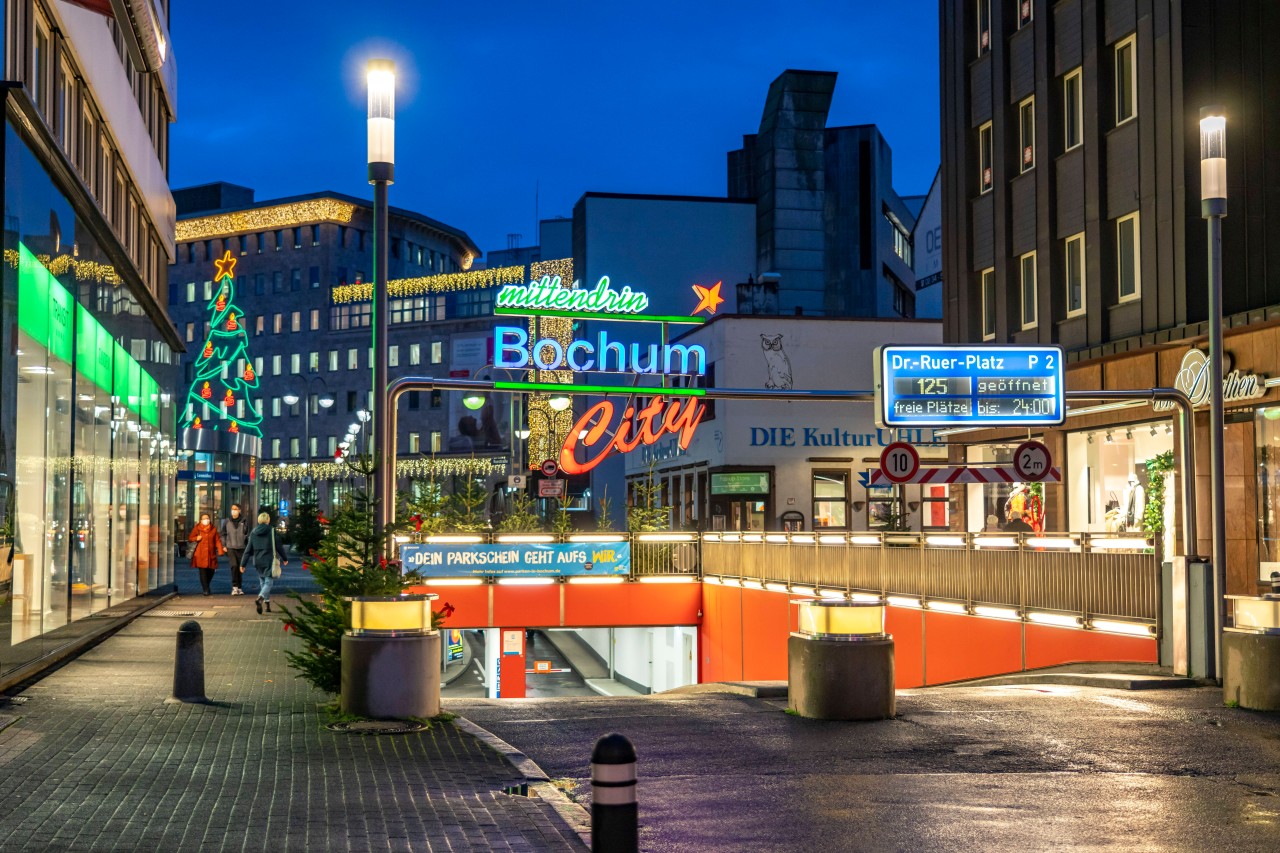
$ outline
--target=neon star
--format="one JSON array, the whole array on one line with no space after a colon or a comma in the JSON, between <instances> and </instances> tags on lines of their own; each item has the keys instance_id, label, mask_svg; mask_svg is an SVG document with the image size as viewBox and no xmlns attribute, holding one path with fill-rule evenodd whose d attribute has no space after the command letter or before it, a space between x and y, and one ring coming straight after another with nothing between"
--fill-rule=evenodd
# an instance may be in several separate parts
<instances>
[{"instance_id":1,"label":"neon star","mask_svg":"<svg viewBox=\"0 0 1280 853\"><path fill-rule=\"evenodd\" d=\"M228 249L222 258L215 260L215 265L217 269L215 280L218 281L225 277L233 277L233 271L237 261Z\"/></svg>"},{"instance_id":2,"label":"neon star","mask_svg":"<svg viewBox=\"0 0 1280 853\"><path fill-rule=\"evenodd\" d=\"M697 314L705 309L710 314L715 314L717 306L725 300L720 296L721 280L714 285L707 287L695 284L692 288L700 301L692 314Z\"/></svg>"}]
</instances>

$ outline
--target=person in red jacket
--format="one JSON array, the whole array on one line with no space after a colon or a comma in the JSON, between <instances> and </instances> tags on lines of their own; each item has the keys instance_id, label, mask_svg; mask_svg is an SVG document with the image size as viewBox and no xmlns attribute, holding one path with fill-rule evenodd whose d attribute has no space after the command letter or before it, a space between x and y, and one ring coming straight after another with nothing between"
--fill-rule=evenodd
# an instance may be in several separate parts
<instances>
[{"instance_id":1,"label":"person in red jacket","mask_svg":"<svg viewBox=\"0 0 1280 853\"><path fill-rule=\"evenodd\" d=\"M226 551L216 529L211 525L209 513L202 513L199 522L190 533L188 541L195 544L191 551L191 565L198 569L203 594L207 596L211 594L210 586L218 561L218 557Z\"/></svg>"}]
</instances>

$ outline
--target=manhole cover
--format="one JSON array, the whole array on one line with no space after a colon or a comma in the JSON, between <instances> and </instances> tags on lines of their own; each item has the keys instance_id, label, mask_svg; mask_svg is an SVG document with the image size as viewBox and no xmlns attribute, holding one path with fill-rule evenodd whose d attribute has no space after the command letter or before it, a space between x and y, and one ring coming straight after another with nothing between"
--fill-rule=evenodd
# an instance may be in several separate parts
<instances>
[{"instance_id":1,"label":"manhole cover","mask_svg":"<svg viewBox=\"0 0 1280 853\"><path fill-rule=\"evenodd\" d=\"M368 735L388 735L413 733L425 730L430 727L429 723L389 720L391 721L365 720L361 721L334 723L327 726L329 730L346 733Z\"/></svg>"},{"instance_id":2,"label":"manhole cover","mask_svg":"<svg viewBox=\"0 0 1280 853\"><path fill-rule=\"evenodd\" d=\"M216 611L192 610L152 610L142 614L143 616L166 617L212 617L216 615Z\"/></svg>"}]
</instances>

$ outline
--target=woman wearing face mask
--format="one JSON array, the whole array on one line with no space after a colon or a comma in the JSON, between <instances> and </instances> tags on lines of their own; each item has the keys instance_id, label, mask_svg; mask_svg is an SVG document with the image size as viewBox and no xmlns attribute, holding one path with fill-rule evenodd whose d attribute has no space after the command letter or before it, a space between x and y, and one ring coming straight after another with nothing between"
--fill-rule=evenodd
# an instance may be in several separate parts
<instances>
[{"instance_id":1,"label":"woman wearing face mask","mask_svg":"<svg viewBox=\"0 0 1280 853\"><path fill-rule=\"evenodd\" d=\"M188 538L189 542L195 543L191 553L191 564L198 569L203 594L207 596L211 594L210 585L217 566L218 556L226 552L215 527L211 526L209 513L202 513L199 522L191 532Z\"/></svg>"},{"instance_id":2,"label":"woman wearing face mask","mask_svg":"<svg viewBox=\"0 0 1280 853\"><path fill-rule=\"evenodd\" d=\"M288 565L283 547L275 535L274 529L271 525L271 515L262 511L257 517L258 524L249 534L242 561L245 569L252 567L256 569L260 583L258 596L255 600L255 607L260 615L265 605L266 611L270 612L270 594L274 579L272 570L273 558L278 559L281 566Z\"/></svg>"}]
</instances>

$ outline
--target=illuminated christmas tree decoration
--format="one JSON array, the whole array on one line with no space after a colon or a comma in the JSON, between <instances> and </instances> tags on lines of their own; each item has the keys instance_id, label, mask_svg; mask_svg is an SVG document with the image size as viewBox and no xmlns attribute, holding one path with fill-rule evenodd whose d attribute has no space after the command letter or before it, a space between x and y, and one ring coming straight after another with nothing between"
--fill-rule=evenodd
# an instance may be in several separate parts
<instances>
[{"instance_id":1,"label":"illuminated christmas tree decoration","mask_svg":"<svg viewBox=\"0 0 1280 853\"><path fill-rule=\"evenodd\" d=\"M210 335L200 356L193 366L194 376L180 420L181 426L197 429L225 429L229 432L261 436L261 414L252 397L260 384L248 353L248 337L244 312L236 303L234 270L237 262L228 250L221 258L215 260L218 294L207 306L210 316ZM227 367L241 359L247 365L242 373L229 372ZM221 401L216 408L209 404L215 400ZM240 412L237 405L242 401L244 405Z\"/></svg>"}]
</instances>

